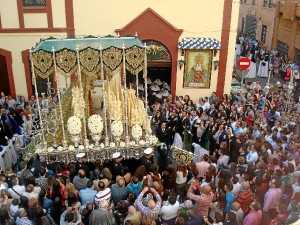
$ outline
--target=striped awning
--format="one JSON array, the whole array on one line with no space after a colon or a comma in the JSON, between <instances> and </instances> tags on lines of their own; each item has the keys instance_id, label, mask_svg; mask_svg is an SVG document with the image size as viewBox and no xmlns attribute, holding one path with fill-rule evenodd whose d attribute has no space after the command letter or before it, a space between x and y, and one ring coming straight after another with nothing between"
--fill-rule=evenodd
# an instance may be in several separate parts
<instances>
[{"instance_id":1,"label":"striped awning","mask_svg":"<svg viewBox=\"0 0 300 225\"><path fill-rule=\"evenodd\" d=\"M214 38L203 38L192 37L188 38L183 38L183 39L179 41L178 46L179 49L220 49L221 47L221 45L219 41Z\"/></svg>"}]
</instances>

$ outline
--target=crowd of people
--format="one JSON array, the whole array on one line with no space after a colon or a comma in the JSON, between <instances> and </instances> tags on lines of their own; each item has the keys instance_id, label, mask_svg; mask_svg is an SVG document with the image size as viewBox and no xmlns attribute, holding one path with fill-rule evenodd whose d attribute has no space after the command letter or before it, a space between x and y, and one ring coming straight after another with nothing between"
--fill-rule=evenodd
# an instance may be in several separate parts
<instances>
[{"instance_id":1,"label":"crowd of people","mask_svg":"<svg viewBox=\"0 0 300 225\"><path fill-rule=\"evenodd\" d=\"M135 163L129 162L118 152L113 154L112 160L102 161L98 159L87 161L84 154L77 154L77 162L60 162L58 158L52 155L49 162L41 162L38 156L28 161L23 161L21 155L15 167L0 171L0 224L35 225L71 224L100 225L152 225L156 224L171 225L199 225L203 224L226 225L259 225L292 224L300 221L300 177L299 154L300 146L299 129L300 125L299 114L299 99L295 98L288 99L285 86L277 83L271 85L267 95L263 92L259 84L255 82L248 86L248 92L234 95L224 94L221 99L214 93L209 97L199 98L198 102L193 102L188 95L172 97L169 92L171 86L157 79L154 81L148 80L151 121L152 128L162 145L144 150L144 155ZM10 142L13 134L22 132L22 125L27 122L27 117L36 100L33 95L28 101L19 96L15 100L1 92L1 111L0 136L2 149ZM204 154L199 161L175 163L172 158L171 149L175 139L181 139L192 152L195 145L199 145L208 150L210 154ZM153 159L154 152L158 159Z\"/></svg>"},{"instance_id":2,"label":"crowd of people","mask_svg":"<svg viewBox=\"0 0 300 225\"><path fill-rule=\"evenodd\" d=\"M248 57L250 60L250 67L248 71L245 76L247 78L264 77L268 77L270 71L270 75L277 78L281 78L283 81L288 82L290 81L292 75L292 71L294 72L293 79L300 82L299 67L296 63L291 61L285 53L280 55L277 49L270 50L261 42L255 39L248 37L242 33L237 39L236 46L236 59L243 57Z\"/></svg>"}]
</instances>

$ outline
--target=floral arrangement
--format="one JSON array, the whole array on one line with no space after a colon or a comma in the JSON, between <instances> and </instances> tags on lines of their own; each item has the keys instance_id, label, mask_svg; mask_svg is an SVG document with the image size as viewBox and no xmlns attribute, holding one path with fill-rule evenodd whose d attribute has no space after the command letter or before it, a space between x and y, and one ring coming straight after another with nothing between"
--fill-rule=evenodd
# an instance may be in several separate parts
<instances>
[{"instance_id":1,"label":"floral arrangement","mask_svg":"<svg viewBox=\"0 0 300 225\"><path fill-rule=\"evenodd\" d=\"M81 133L81 121L79 117L75 116L71 116L68 120L67 124L67 128L70 134L72 135L76 135Z\"/></svg>"},{"instance_id":2,"label":"floral arrangement","mask_svg":"<svg viewBox=\"0 0 300 225\"><path fill-rule=\"evenodd\" d=\"M142 136L142 129L140 125L134 125L132 128L132 137L135 139L140 139Z\"/></svg>"},{"instance_id":3,"label":"floral arrangement","mask_svg":"<svg viewBox=\"0 0 300 225\"><path fill-rule=\"evenodd\" d=\"M110 145L110 147L114 148L116 146L114 142L111 142Z\"/></svg>"},{"instance_id":4,"label":"floral arrangement","mask_svg":"<svg viewBox=\"0 0 300 225\"><path fill-rule=\"evenodd\" d=\"M53 152L54 150L54 148L52 147L48 147L47 151L49 152Z\"/></svg>"},{"instance_id":5,"label":"floral arrangement","mask_svg":"<svg viewBox=\"0 0 300 225\"><path fill-rule=\"evenodd\" d=\"M101 143L100 146L101 149L105 149L103 148L105 147L103 143Z\"/></svg>"},{"instance_id":6,"label":"floral arrangement","mask_svg":"<svg viewBox=\"0 0 300 225\"><path fill-rule=\"evenodd\" d=\"M157 137L154 135L150 135L149 137L149 141L150 145L157 146L159 142Z\"/></svg>"},{"instance_id":7,"label":"floral arrangement","mask_svg":"<svg viewBox=\"0 0 300 225\"><path fill-rule=\"evenodd\" d=\"M74 151L75 149L76 148L72 145L71 144L68 148L69 151Z\"/></svg>"},{"instance_id":8,"label":"floral arrangement","mask_svg":"<svg viewBox=\"0 0 300 225\"><path fill-rule=\"evenodd\" d=\"M63 147L62 146L58 146L57 149L59 151L63 151Z\"/></svg>"},{"instance_id":9,"label":"floral arrangement","mask_svg":"<svg viewBox=\"0 0 300 225\"><path fill-rule=\"evenodd\" d=\"M94 134L98 134L102 133L103 129L103 121L100 115L93 115L88 118L88 127L91 132L92 133Z\"/></svg>"},{"instance_id":10,"label":"floral arrangement","mask_svg":"<svg viewBox=\"0 0 300 225\"><path fill-rule=\"evenodd\" d=\"M147 143L143 140L140 140L139 143L139 145L143 146Z\"/></svg>"},{"instance_id":11,"label":"floral arrangement","mask_svg":"<svg viewBox=\"0 0 300 225\"><path fill-rule=\"evenodd\" d=\"M80 150L84 150L84 146L83 145L79 145L78 148Z\"/></svg>"},{"instance_id":12,"label":"floral arrangement","mask_svg":"<svg viewBox=\"0 0 300 225\"><path fill-rule=\"evenodd\" d=\"M126 146L125 142L121 141L123 142L120 142L120 147L122 147L122 148Z\"/></svg>"},{"instance_id":13,"label":"floral arrangement","mask_svg":"<svg viewBox=\"0 0 300 225\"><path fill-rule=\"evenodd\" d=\"M122 135L123 131L123 125L122 121L115 120L117 121L113 121L111 125L111 132L114 137L120 137Z\"/></svg>"},{"instance_id":14,"label":"floral arrangement","mask_svg":"<svg viewBox=\"0 0 300 225\"><path fill-rule=\"evenodd\" d=\"M94 144L90 144L92 145L89 145L89 149L92 150L93 150L94 146Z\"/></svg>"}]
</instances>

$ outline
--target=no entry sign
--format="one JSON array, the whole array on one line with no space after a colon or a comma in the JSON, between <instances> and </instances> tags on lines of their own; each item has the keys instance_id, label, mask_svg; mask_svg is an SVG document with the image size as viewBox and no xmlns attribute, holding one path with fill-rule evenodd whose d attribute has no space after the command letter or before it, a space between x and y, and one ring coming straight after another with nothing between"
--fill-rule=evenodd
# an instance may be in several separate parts
<instances>
[{"instance_id":1,"label":"no entry sign","mask_svg":"<svg viewBox=\"0 0 300 225\"><path fill-rule=\"evenodd\" d=\"M250 66L250 60L247 58L241 58L239 59L237 65L238 63L238 68L241 70L245 70L249 68Z\"/></svg>"}]
</instances>

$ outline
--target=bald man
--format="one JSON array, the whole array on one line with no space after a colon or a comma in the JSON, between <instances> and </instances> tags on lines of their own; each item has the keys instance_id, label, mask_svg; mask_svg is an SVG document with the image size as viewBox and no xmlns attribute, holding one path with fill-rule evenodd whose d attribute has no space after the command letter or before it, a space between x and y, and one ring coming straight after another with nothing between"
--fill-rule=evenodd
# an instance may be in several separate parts
<instances>
[{"instance_id":1,"label":"bald man","mask_svg":"<svg viewBox=\"0 0 300 225\"><path fill-rule=\"evenodd\" d=\"M135 225L139 225L141 224L142 216L140 212L138 210L137 212L134 206L130 206L128 209L128 214L125 220L124 221L124 225L126 221L129 220Z\"/></svg>"},{"instance_id":2,"label":"bald man","mask_svg":"<svg viewBox=\"0 0 300 225\"><path fill-rule=\"evenodd\" d=\"M205 216L207 217L208 215L209 207L212 202L214 197L214 193L212 191L211 187L208 185L206 185L200 188L200 184L199 181L195 180L193 180L188 192L187 196L191 199L195 201L196 211L197 215L199 215L203 217ZM200 189L201 195L195 195L194 193L194 189Z\"/></svg>"},{"instance_id":3,"label":"bald man","mask_svg":"<svg viewBox=\"0 0 300 225\"><path fill-rule=\"evenodd\" d=\"M241 207L240 203L236 202L233 202L231 206L231 210L232 208L231 212L232 212L236 215L236 219L238 223L238 225L241 225L243 220L244 214L241 208Z\"/></svg>"},{"instance_id":4,"label":"bald man","mask_svg":"<svg viewBox=\"0 0 300 225\"><path fill-rule=\"evenodd\" d=\"M136 200L136 206L139 211L140 211L142 215L146 215L147 216L154 221L158 219L159 214L161 206L161 198L157 191L153 188L150 188L150 192L154 195L157 201L156 203L153 199L148 200L147 207L144 206L142 202L142 199L145 193L148 192L148 187L145 187L140 194Z\"/></svg>"}]
</instances>

